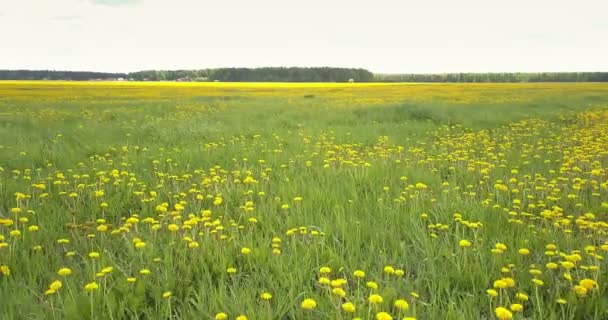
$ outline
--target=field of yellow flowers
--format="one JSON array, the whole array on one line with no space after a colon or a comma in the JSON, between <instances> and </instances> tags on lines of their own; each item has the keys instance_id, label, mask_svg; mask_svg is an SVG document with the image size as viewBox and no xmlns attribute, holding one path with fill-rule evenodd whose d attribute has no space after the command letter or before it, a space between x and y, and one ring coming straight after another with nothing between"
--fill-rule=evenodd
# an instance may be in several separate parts
<instances>
[{"instance_id":1,"label":"field of yellow flowers","mask_svg":"<svg viewBox=\"0 0 608 320\"><path fill-rule=\"evenodd\" d=\"M305 84L0 82L0 319L279 319L283 320L372 319L608 319L608 84Z\"/></svg>"}]
</instances>

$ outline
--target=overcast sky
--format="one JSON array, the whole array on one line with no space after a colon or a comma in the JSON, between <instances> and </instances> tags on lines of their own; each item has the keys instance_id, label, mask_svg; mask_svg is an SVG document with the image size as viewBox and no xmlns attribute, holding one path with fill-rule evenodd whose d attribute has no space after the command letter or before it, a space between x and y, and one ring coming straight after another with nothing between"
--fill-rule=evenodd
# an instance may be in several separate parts
<instances>
[{"instance_id":1,"label":"overcast sky","mask_svg":"<svg viewBox=\"0 0 608 320\"><path fill-rule=\"evenodd\" d=\"M382 0L308 0L302 1L280 0L0 0L0 69L48 69L128 72L145 69L191 69L213 67L306 66L333 66L366 68L375 72L398 73L535 71L608 71L608 0Z\"/></svg>"}]
</instances>

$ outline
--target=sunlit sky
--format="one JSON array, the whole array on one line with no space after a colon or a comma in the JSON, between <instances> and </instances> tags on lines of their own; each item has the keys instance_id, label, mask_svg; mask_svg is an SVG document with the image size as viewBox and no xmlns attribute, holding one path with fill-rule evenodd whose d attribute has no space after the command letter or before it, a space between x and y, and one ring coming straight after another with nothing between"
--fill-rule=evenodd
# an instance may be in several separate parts
<instances>
[{"instance_id":1,"label":"sunlit sky","mask_svg":"<svg viewBox=\"0 0 608 320\"><path fill-rule=\"evenodd\" d=\"M300 66L324 66L359 67L382 73L494 72L533 71L608 71L608 0L511 0L507 1L479 0L365 0L308 0L304 1L274 0L0 0L0 69L41 69L125 72L148 69L191 69L221 67Z\"/></svg>"}]
</instances>

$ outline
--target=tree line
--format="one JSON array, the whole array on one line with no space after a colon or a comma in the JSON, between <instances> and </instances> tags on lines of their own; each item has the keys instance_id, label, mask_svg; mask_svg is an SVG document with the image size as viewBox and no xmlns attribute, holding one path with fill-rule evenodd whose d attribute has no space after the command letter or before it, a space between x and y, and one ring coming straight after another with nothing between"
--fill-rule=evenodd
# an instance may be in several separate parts
<instances>
[{"instance_id":1,"label":"tree line","mask_svg":"<svg viewBox=\"0 0 608 320\"><path fill-rule=\"evenodd\" d=\"M487 83L496 82L500 83L537 82L608 82L608 72L539 72L537 73L456 73L434 74L376 74L374 80L378 82L446 82Z\"/></svg>"},{"instance_id":2,"label":"tree line","mask_svg":"<svg viewBox=\"0 0 608 320\"><path fill-rule=\"evenodd\" d=\"M319 67L304 68L298 67L284 68L286 67L265 67L261 68L226 68L191 70L179 70L175 71L167 70L154 70L142 71L128 74L129 78L136 80L167 81L183 80L202 81L245 82L346 82L350 81L365 82L373 81L374 77L373 73L365 69L343 68Z\"/></svg>"},{"instance_id":3,"label":"tree line","mask_svg":"<svg viewBox=\"0 0 608 320\"><path fill-rule=\"evenodd\" d=\"M101 79L115 79L128 77L126 73L122 73L88 72L84 71L66 71L44 70L0 70L0 80L70 80L79 81Z\"/></svg>"},{"instance_id":4,"label":"tree line","mask_svg":"<svg viewBox=\"0 0 608 320\"><path fill-rule=\"evenodd\" d=\"M376 74L364 69L320 67L307 68L293 67L289 68L281 67L267 67L263 68L224 68L189 70L150 70L127 73L116 73L44 70L0 70L0 80L121 80L148 81L211 81L234 82L385 82L468 82L474 83L505 82L509 83L524 82L608 82L608 72L549 72L527 73L456 73L434 74Z\"/></svg>"}]
</instances>

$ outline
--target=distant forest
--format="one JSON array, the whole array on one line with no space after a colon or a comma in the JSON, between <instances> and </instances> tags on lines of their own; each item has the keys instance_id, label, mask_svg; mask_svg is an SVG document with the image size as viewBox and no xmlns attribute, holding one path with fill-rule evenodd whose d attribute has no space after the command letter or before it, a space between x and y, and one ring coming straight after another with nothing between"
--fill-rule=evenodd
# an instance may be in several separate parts
<instances>
[{"instance_id":1,"label":"distant forest","mask_svg":"<svg viewBox=\"0 0 608 320\"><path fill-rule=\"evenodd\" d=\"M435 74L376 74L374 80L378 82L459 82L475 83L478 82L482 83L501 82L513 83L522 82L608 82L608 72L541 72L539 73L457 73Z\"/></svg>"},{"instance_id":2,"label":"distant forest","mask_svg":"<svg viewBox=\"0 0 608 320\"><path fill-rule=\"evenodd\" d=\"M120 80L149 81L211 81L234 82L387 82L469 82L475 83L502 82L514 83L521 82L608 82L608 72L552 72L530 73L457 73L435 74L376 74L364 69L323 67L313 68L301 68L268 67L264 68L225 68L190 70L151 70L128 73L115 73L41 70L0 70L0 80Z\"/></svg>"},{"instance_id":3,"label":"distant forest","mask_svg":"<svg viewBox=\"0 0 608 320\"><path fill-rule=\"evenodd\" d=\"M266 67L264 68L227 68L192 70L181 70L173 71L153 70L136 72L128 74L128 77L136 80L169 81L180 80L205 81L246 82L347 82L351 80L359 82L369 82L374 80L374 75L369 71L362 69L340 68L321 67L317 68L303 68L293 67L289 68L275 67Z\"/></svg>"}]
</instances>

